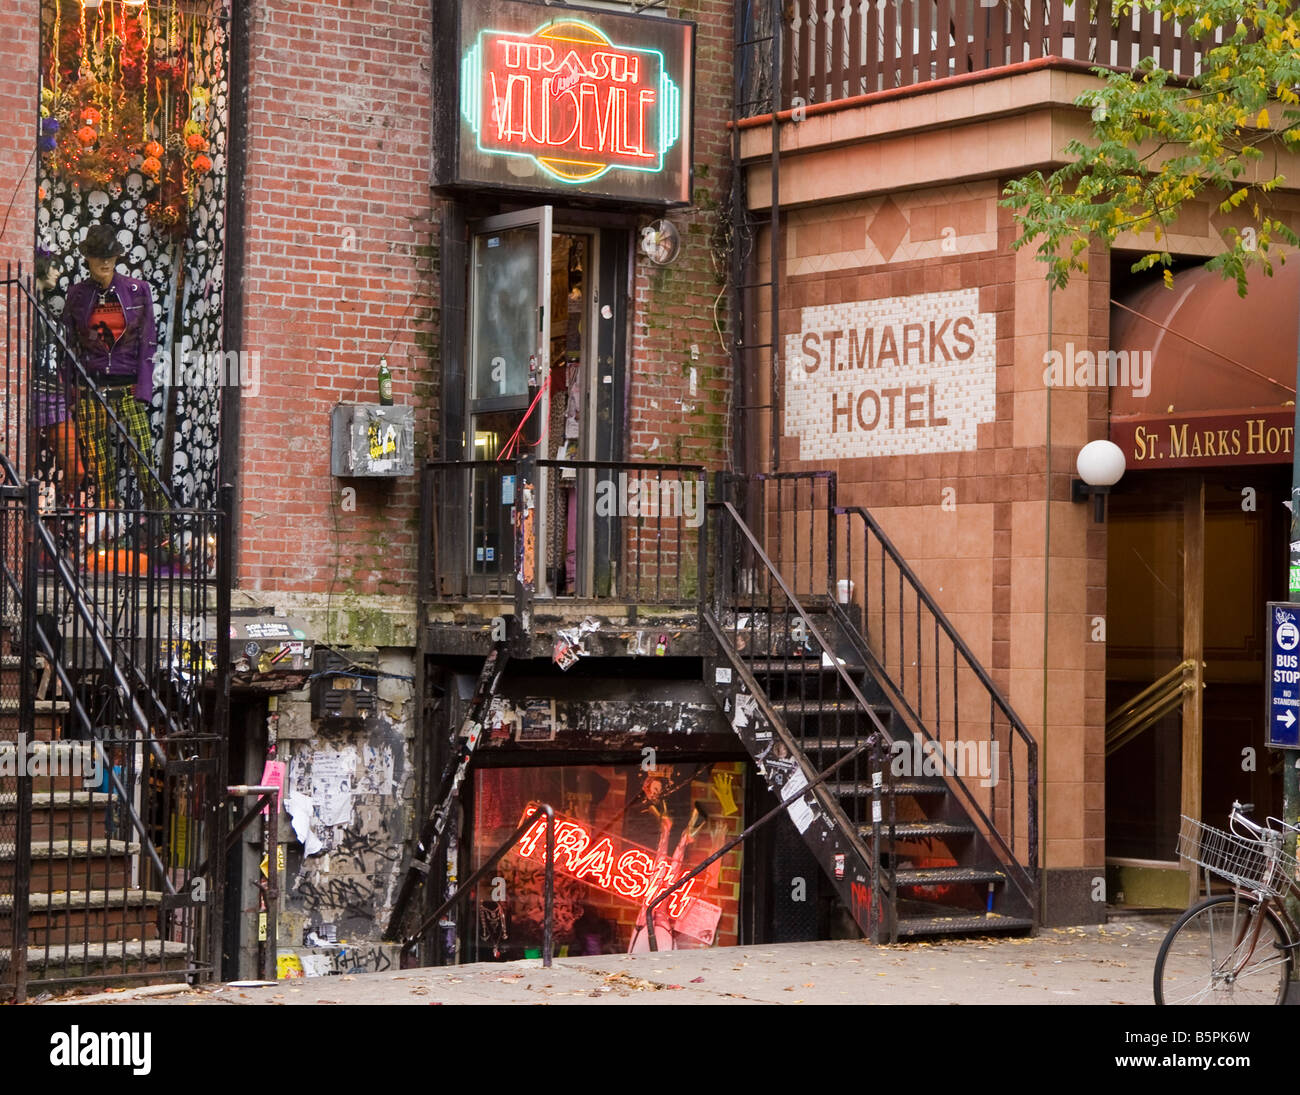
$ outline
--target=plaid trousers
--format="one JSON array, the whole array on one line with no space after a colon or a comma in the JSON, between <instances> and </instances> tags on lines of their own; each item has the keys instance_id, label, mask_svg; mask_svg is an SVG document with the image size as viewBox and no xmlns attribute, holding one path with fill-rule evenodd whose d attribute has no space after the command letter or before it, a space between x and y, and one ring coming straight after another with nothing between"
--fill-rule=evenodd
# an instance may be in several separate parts
<instances>
[{"instance_id":1,"label":"plaid trousers","mask_svg":"<svg viewBox=\"0 0 1300 1095\"><path fill-rule=\"evenodd\" d=\"M98 402L83 391L77 400L76 411L77 428L88 459L90 473L94 481L99 507L114 507L131 502L122 495L133 478L144 497L140 503L152 509L160 508L162 500L152 476L129 446L120 439L108 416ZM131 439L139 449L150 467L155 467L154 443L149 422L147 405L136 400L133 386L101 388L104 401L122 423ZM118 485L125 471L131 473L122 490Z\"/></svg>"}]
</instances>

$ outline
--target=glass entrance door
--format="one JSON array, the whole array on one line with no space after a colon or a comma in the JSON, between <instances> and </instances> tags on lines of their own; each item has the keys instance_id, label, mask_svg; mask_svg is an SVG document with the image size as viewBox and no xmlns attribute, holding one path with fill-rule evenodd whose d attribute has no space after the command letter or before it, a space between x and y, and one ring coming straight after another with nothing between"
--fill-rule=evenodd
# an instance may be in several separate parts
<instances>
[{"instance_id":1,"label":"glass entrance door","mask_svg":"<svg viewBox=\"0 0 1300 1095\"><path fill-rule=\"evenodd\" d=\"M515 481L513 462L526 442L530 426L541 431L540 451L545 452L549 404L545 383L550 349L551 207L544 206L486 219L473 226L470 243L469 420L470 460L501 463L500 469L476 465L472 484L469 561L472 574L509 576L517 571L513 515L519 485ZM538 542L537 574L544 572L544 543ZM530 415L530 390L541 393Z\"/></svg>"}]
</instances>

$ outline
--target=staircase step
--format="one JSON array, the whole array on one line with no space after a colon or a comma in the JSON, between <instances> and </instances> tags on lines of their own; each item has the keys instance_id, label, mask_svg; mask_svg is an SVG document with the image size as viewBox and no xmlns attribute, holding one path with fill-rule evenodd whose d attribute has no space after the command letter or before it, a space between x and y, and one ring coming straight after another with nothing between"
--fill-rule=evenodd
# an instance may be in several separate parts
<instances>
[{"instance_id":1,"label":"staircase step","mask_svg":"<svg viewBox=\"0 0 1300 1095\"><path fill-rule=\"evenodd\" d=\"M885 794L904 795L942 795L948 792L947 786L941 781L930 782L922 780L897 780L882 789ZM873 792L871 781L847 781L828 784L837 797L845 798L856 797L870 797Z\"/></svg>"},{"instance_id":2,"label":"staircase step","mask_svg":"<svg viewBox=\"0 0 1300 1095\"><path fill-rule=\"evenodd\" d=\"M132 967L155 966L168 961L184 961L188 952L186 943L170 941L100 941L77 944L27 948L26 959L28 968L57 969L71 976L71 968L119 965ZM0 950L0 960L7 959L8 952Z\"/></svg>"},{"instance_id":3,"label":"staircase step","mask_svg":"<svg viewBox=\"0 0 1300 1095\"><path fill-rule=\"evenodd\" d=\"M969 913L946 916L899 918L898 925L898 938L956 934L970 935L1030 931L1034 925L1032 920L1020 917L1002 916L998 914Z\"/></svg>"},{"instance_id":4,"label":"staircase step","mask_svg":"<svg viewBox=\"0 0 1300 1095\"><path fill-rule=\"evenodd\" d=\"M746 664L751 673L758 675L792 675L834 674L836 670L835 665L825 664L817 655L804 658L792 658L787 659L764 657L746 658ZM841 666L851 677L865 672L865 665L858 663L841 662Z\"/></svg>"},{"instance_id":5,"label":"staircase step","mask_svg":"<svg viewBox=\"0 0 1300 1095\"><path fill-rule=\"evenodd\" d=\"M53 860L71 859L78 860L114 858L138 854L140 850L139 844L113 839L94 839L90 840L66 840L34 843L31 848L32 859ZM15 859L15 843L0 843L0 862Z\"/></svg>"},{"instance_id":6,"label":"staircase step","mask_svg":"<svg viewBox=\"0 0 1300 1095\"><path fill-rule=\"evenodd\" d=\"M112 794L81 790L61 790L57 791L36 792L31 795L33 812L41 810L82 808L107 804L112 798ZM16 809L18 797L16 793L0 793L0 811Z\"/></svg>"},{"instance_id":7,"label":"staircase step","mask_svg":"<svg viewBox=\"0 0 1300 1095\"><path fill-rule=\"evenodd\" d=\"M953 866L945 867L898 870L895 876L897 886L928 886L965 883L1005 882L1006 877L1003 872L978 868Z\"/></svg>"},{"instance_id":8,"label":"staircase step","mask_svg":"<svg viewBox=\"0 0 1300 1095\"><path fill-rule=\"evenodd\" d=\"M33 702L36 715L62 714L71 710L69 701L61 699L52 700L38 699ZM15 697L0 698L0 716L9 715L17 715L20 710L20 700Z\"/></svg>"},{"instance_id":9,"label":"staircase step","mask_svg":"<svg viewBox=\"0 0 1300 1095\"><path fill-rule=\"evenodd\" d=\"M809 699L797 697L788 697L771 700L773 707L784 712L806 716L816 716L842 714L847 715L865 716L867 708L853 699L842 701L832 700ZM879 717L882 712L887 712L888 708L881 706L873 706Z\"/></svg>"},{"instance_id":10,"label":"staircase step","mask_svg":"<svg viewBox=\"0 0 1300 1095\"><path fill-rule=\"evenodd\" d=\"M161 904L162 891L118 888L110 889L61 891L29 894L28 906L31 912L61 912L136 907ZM0 894L0 911L12 911L13 899L11 894Z\"/></svg>"},{"instance_id":11,"label":"staircase step","mask_svg":"<svg viewBox=\"0 0 1300 1095\"><path fill-rule=\"evenodd\" d=\"M954 836L969 836L975 833L975 827L967 823L932 821L918 821L900 822L895 825L895 837L901 841L907 841ZM872 834L872 827L863 825L859 830L860 835L869 839ZM883 833L884 838L888 839L887 825Z\"/></svg>"},{"instance_id":12,"label":"staircase step","mask_svg":"<svg viewBox=\"0 0 1300 1095\"><path fill-rule=\"evenodd\" d=\"M834 752L845 753L862 743L866 735L861 739L844 736L840 737L829 736L795 737L795 741L805 753L811 753ZM861 755L863 759L867 759L870 755L868 751Z\"/></svg>"}]
</instances>

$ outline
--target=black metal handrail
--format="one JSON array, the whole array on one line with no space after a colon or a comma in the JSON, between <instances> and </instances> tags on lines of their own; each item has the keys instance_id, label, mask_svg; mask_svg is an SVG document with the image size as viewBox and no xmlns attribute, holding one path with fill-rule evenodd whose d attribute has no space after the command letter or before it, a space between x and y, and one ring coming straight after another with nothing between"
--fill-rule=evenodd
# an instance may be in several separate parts
<instances>
[{"instance_id":1,"label":"black metal handrail","mask_svg":"<svg viewBox=\"0 0 1300 1095\"><path fill-rule=\"evenodd\" d=\"M538 819L544 817L546 821L546 842L544 866L544 908L542 962L544 968L551 968L554 947L554 874L555 830L554 809L548 804L543 804L530 813L519 826L457 890L453 895L422 921L402 942L403 951L414 945L442 914L454 906L499 860Z\"/></svg>"},{"instance_id":2,"label":"black metal handrail","mask_svg":"<svg viewBox=\"0 0 1300 1095\"><path fill-rule=\"evenodd\" d=\"M1032 898L1038 871L1038 747L1035 739L979 660L873 516L865 508L836 506L832 513L846 522L835 531L844 534L845 548L843 555L850 578L861 577L861 598L867 613L860 630L839 602L834 582L837 571L832 570L830 588L833 614L856 649L877 670L877 679L898 708L929 740L943 741L944 707L940 636L946 637L952 648L949 724L954 742L961 739L959 666L978 682L990 703L990 741L998 712L1025 752L1026 853L1016 855L1016 798L1014 748L1007 749L1008 773L1012 785L1007 806L1009 819L1005 832L988 813L996 811L996 798L992 794L989 812L944 757L945 773L968 807L983 823L988 837L999 850L1025 896ZM897 570L898 674L891 670L888 626L890 617L885 559ZM878 611L883 622L876 646L871 641L870 539L875 538L881 555ZM922 632L929 631L934 641L934 691L928 723L923 681L928 678ZM910 589L916 605L915 648L906 650L905 589ZM855 571L853 524L860 521L863 534L863 555L860 572ZM921 609L931 614L933 629L922 628ZM908 676L916 679L915 693L909 697Z\"/></svg>"}]
</instances>

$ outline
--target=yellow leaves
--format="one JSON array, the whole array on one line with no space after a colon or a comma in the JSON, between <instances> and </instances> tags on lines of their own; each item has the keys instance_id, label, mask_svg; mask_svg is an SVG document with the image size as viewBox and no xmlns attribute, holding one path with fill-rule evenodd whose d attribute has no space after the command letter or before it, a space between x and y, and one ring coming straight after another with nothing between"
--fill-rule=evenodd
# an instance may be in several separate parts
<instances>
[{"instance_id":1,"label":"yellow leaves","mask_svg":"<svg viewBox=\"0 0 1300 1095\"><path fill-rule=\"evenodd\" d=\"M1163 272L1163 281L1166 288L1172 289L1174 284L1174 279L1172 271L1166 268Z\"/></svg>"},{"instance_id":2,"label":"yellow leaves","mask_svg":"<svg viewBox=\"0 0 1300 1095\"><path fill-rule=\"evenodd\" d=\"M1270 126L1270 121L1267 109L1260 109L1259 115L1256 120L1256 128L1265 129Z\"/></svg>"},{"instance_id":3,"label":"yellow leaves","mask_svg":"<svg viewBox=\"0 0 1300 1095\"><path fill-rule=\"evenodd\" d=\"M1200 21L1202 28L1208 31L1213 28L1213 20L1209 14L1205 14Z\"/></svg>"}]
</instances>

